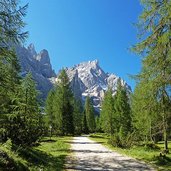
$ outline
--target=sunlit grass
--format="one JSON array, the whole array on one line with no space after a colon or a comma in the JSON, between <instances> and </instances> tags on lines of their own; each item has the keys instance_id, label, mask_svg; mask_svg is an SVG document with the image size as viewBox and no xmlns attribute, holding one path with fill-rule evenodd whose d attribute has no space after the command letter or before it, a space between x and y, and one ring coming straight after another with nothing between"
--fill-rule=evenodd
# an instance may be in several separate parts
<instances>
[{"instance_id":1,"label":"sunlit grass","mask_svg":"<svg viewBox=\"0 0 171 171\"><path fill-rule=\"evenodd\" d=\"M4 157L0 156L0 170L19 170L23 171L27 170L40 171L38 170L47 171L58 171L63 170L63 168L65 161L66 156L70 153L70 142L72 138L73 137L54 137L51 139L47 138L43 138L40 143L40 144L34 147L29 148L27 147L23 148L14 146L12 149L6 146L1 144L0 147L0 153L4 155L6 156Z\"/></svg>"}]
</instances>

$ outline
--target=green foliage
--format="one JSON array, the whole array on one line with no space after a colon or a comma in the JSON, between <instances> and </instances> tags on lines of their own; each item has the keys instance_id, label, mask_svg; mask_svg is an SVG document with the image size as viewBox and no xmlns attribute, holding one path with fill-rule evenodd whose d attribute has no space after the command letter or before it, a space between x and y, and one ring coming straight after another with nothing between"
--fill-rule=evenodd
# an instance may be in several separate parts
<instances>
[{"instance_id":1,"label":"green foliage","mask_svg":"<svg viewBox=\"0 0 171 171\"><path fill-rule=\"evenodd\" d=\"M5 0L1 0L0 3L0 42L0 46L4 51L4 47L8 47L12 46L10 44L12 43L17 44L24 41L28 34L27 32L22 32L22 29L25 25L24 21L23 23L23 18L26 14L26 12L28 5L21 7L18 6L18 0L11 0L9 1Z\"/></svg>"},{"instance_id":2,"label":"green foliage","mask_svg":"<svg viewBox=\"0 0 171 171\"><path fill-rule=\"evenodd\" d=\"M111 137L110 142L112 145L122 147L129 147L132 145L132 141L133 141L130 135L131 135L132 130L131 121L132 123L131 114L131 110L129 102L129 98L128 98L126 90L121 84L120 79L118 82L117 91L114 97L112 94L112 90L110 89L106 92L104 97L102 105L101 118L101 125L104 132L110 134Z\"/></svg>"},{"instance_id":3,"label":"green foliage","mask_svg":"<svg viewBox=\"0 0 171 171\"><path fill-rule=\"evenodd\" d=\"M83 109L81 101L79 100L74 99L73 103L73 107L74 111L73 110L74 123L75 133L76 135L80 135L82 132L82 115Z\"/></svg>"},{"instance_id":4,"label":"green foliage","mask_svg":"<svg viewBox=\"0 0 171 171\"><path fill-rule=\"evenodd\" d=\"M10 51L6 51L5 56L1 56L1 53L0 56L0 79L2 80L0 84L0 127L0 131L1 135L0 135L2 139L6 139L7 138L5 134L6 134L6 127L8 118L13 116L14 112L13 111L17 106L18 100L16 97L18 93L19 89L20 81L19 73L20 69L17 58L14 52L9 50ZM8 57L7 59L6 61L6 57Z\"/></svg>"},{"instance_id":5,"label":"green foliage","mask_svg":"<svg viewBox=\"0 0 171 171\"><path fill-rule=\"evenodd\" d=\"M121 85L121 81L119 80L118 82L116 95L115 96L114 106L115 110L115 118L117 122L115 125L117 132L121 132L119 131L122 130L122 136L128 136L126 135L132 131L131 126L132 128L131 124L132 120L131 119L131 111L129 99L126 90L126 88Z\"/></svg>"},{"instance_id":6,"label":"green foliage","mask_svg":"<svg viewBox=\"0 0 171 171\"><path fill-rule=\"evenodd\" d=\"M72 141L71 140L71 137L54 137L50 140L47 138L43 138L38 146L32 147L24 147L26 148L14 146L11 149L11 145L10 140L3 144L1 145L0 143L0 170L29 170L46 170L44 171L53 170L51 171L59 170L63 170L64 165L66 156L70 153L70 149L69 151L70 146L68 142Z\"/></svg>"},{"instance_id":7,"label":"green foliage","mask_svg":"<svg viewBox=\"0 0 171 171\"><path fill-rule=\"evenodd\" d=\"M1 0L0 5L0 81L1 79L0 88L0 122L3 123L5 118L8 117L12 110L13 110L13 106L15 102L15 97L19 81L19 76L18 74L20 69L16 55L12 45L15 45L16 43L20 43L25 40L27 36L27 32L22 32L22 28L23 28L25 24L24 24L23 20L22 20L26 13L27 5L23 7L18 8L18 1L16 0L7 1L5 0ZM1 132L3 128L0 128Z\"/></svg>"},{"instance_id":8,"label":"green foliage","mask_svg":"<svg viewBox=\"0 0 171 171\"><path fill-rule=\"evenodd\" d=\"M28 170L27 166L26 161L22 160L23 159L19 156L18 155L16 151L13 151L13 145L10 139L3 144L0 144L0 170L26 170L26 171Z\"/></svg>"},{"instance_id":9,"label":"green foliage","mask_svg":"<svg viewBox=\"0 0 171 171\"><path fill-rule=\"evenodd\" d=\"M52 130L50 131L54 132L56 127L56 120L53 108L54 102L55 93L55 89L52 89L48 94L46 101L45 110L46 116L46 120L45 122L47 123L46 127L47 125L47 129L51 127Z\"/></svg>"},{"instance_id":10,"label":"green foliage","mask_svg":"<svg viewBox=\"0 0 171 171\"><path fill-rule=\"evenodd\" d=\"M115 129L117 123L116 122L115 116L114 103L114 99L112 95L112 91L110 88L105 94L102 104L102 108L100 116L101 124L101 126L104 132L108 133L113 136Z\"/></svg>"},{"instance_id":11,"label":"green foliage","mask_svg":"<svg viewBox=\"0 0 171 171\"><path fill-rule=\"evenodd\" d=\"M130 148L134 145L136 144L135 141L135 136L133 132L129 132L126 134L125 135L125 131L121 126L119 132L116 132L113 136L112 135L108 141L108 143L115 147L126 148Z\"/></svg>"},{"instance_id":12,"label":"green foliage","mask_svg":"<svg viewBox=\"0 0 171 171\"><path fill-rule=\"evenodd\" d=\"M151 141L157 142L158 138L156 137L160 137L161 133L162 117L163 116L159 113L158 112L159 108L157 100L156 101L155 96L150 93L150 92L152 88L149 84L143 83L139 83L136 88L135 87L134 93L132 96L132 104L133 122L133 126L139 140L148 141L150 140Z\"/></svg>"},{"instance_id":13,"label":"green foliage","mask_svg":"<svg viewBox=\"0 0 171 171\"><path fill-rule=\"evenodd\" d=\"M87 134L89 133L89 129L87 124L87 120L85 111L84 110L83 115L82 128L82 133Z\"/></svg>"},{"instance_id":14,"label":"green foliage","mask_svg":"<svg viewBox=\"0 0 171 171\"><path fill-rule=\"evenodd\" d=\"M148 136L152 139L157 138L161 136L161 132L163 133L163 137L165 141L165 149L168 149L167 144L169 128L171 127L170 122L171 114L171 102L170 93L171 85L170 87L171 61L171 46L170 41L171 29L170 25L171 15L171 2L163 0L164 1L142 1L143 8L143 12L140 17L137 25L140 31L140 42L133 47L133 51L139 55L143 56L142 65L142 69L140 73L135 77L138 83L133 99L134 120L136 129L140 130L141 124L139 123L144 121L144 127L146 126L148 128L143 128L143 136L146 136L149 140ZM141 98L140 103L136 102L136 100ZM138 121L137 118L142 119Z\"/></svg>"},{"instance_id":15,"label":"green foliage","mask_svg":"<svg viewBox=\"0 0 171 171\"><path fill-rule=\"evenodd\" d=\"M94 132L95 130L95 114L93 105L92 105L90 97L87 96L85 103L85 112L87 123L88 129L90 132Z\"/></svg>"},{"instance_id":16,"label":"green foliage","mask_svg":"<svg viewBox=\"0 0 171 171\"><path fill-rule=\"evenodd\" d=\"M96 127L95 131L98 132L102 132L101 127L100 115L99 117L98 114L95 118L95 123Z\"/></svg>"},{"instance_id":17,"label":"green foliage","mask_svg":"<svg viewBox=\"0 0 171 171\"><path fill-rule=\"evenodd\" d=\"M66 135L67 134L74 134L74 121L76 121L76 116L79 109L80 108L74 108L74 99L70 86L69 80L65 70L63 69L60 73L59 77L58 78L58 82L55 88L55 89L50 92L46 101L46 112L49 122L49 123L52 127L53 130L58 134ZM79 128L78 129L79 126L77 124L77 132ZM75 118L74 116L75 113Z\"/></svg>"},{"instance_id":18,"label":"green foliage","mask_svg":"<svg viewBox=\"0 0 171 171\"><path fill-rule=\"evenodd\" d=\"M33 81L31 73L29 73L22 81L20 90L18 96L19 101L17 105L18 105L16 109L13 109L14 115L8 119L7 130L7 137L11 138L12 142L19 145L19 144L26 145L30 145L38 140L38 139L41 135L42 131L41 117L39 104L37 98L38 94L36 90L34 81Z\"/></svg>"}]
</instances>

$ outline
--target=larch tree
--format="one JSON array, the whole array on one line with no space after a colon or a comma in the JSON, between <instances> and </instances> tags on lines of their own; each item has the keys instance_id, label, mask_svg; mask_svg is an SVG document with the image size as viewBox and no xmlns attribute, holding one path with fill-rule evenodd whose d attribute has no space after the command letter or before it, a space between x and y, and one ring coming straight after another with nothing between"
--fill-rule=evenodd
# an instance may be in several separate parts
<instances>
[{"instance_id":1,"label":"larch tree","mask_svg":"<svg viewBox=\"0 0 171 171\"><path fill-rule=\"evenodd\" d=\"M16 0L12 0L8 1L4 0L1 0L0 3L0 81L0 133L0 137L4 140L8 139L7 135L7 131L6 126L9 126L8 122L9 116L11 121L11 116L14 115L13 110L16 106L17 101L16 96L16 95L18 91L18 87L20 83L19 72L20 66L19 68L18 60L13 47L17 44L22 43L25 39L26 38L28 33L27 32L23 32L22 30L25 24L23 21L23 17L25 16L27 7L28 5L21 7L18 6L18 1Z\"/></svg>"},{"instance_id":2,"label":"larch tree","mask_svg":"<svg viewBox=\"0 0 171 171\"><path fill-rule=\"evenodd\" d=\"M137 25L140 31L139 37L141 41L133 47L133 51L142 56L143 57L142 62L142 68L141 72L137 76L138 82L143 82L151 85L151 89L144 92L147 97L147 93L152 96L155 97L159 107L157 113L162 116L162 126L165 150L168 151L168 125L169 125L168 121L170 117L171 104L169 105L171 100L170 95L170 91L171 85L170 81L171 69L171 38L170 40L171 34L171 0L158 0L160 1L154 0L148 1L142 0L143 10L142 14L139 18L139 22ZM152 111L156 110L151 108Z\"/></svg>"},{"instance_id":3,"label":"larch tree","mask_svg":"<svg viewBox=\"0 0 171 171\"><path fill-rule=\"evenodd\" d=\"M55 131L55 127L56 123L55 125L56 120L53 108L55 108L52 106L56 104L54 104L55 92L55 88L51 90L50 90L46 99L45 109L46 117L47 127L51 129L52 132Z\"/></svg>"},{"instance_id":4,"label":"larch tree","mask_svg":"<svg viewBox=\"0 0 171 171\"><path fill-rule=\"evenodd\" d=\"M42 131L40 108L38 100L38 92L37 92L35 83L32 77L31 73L28 73L24 79L22 80L20 90L17 96L18 100L18 102L17 107L13 109L14 114L15 113L14 117L10 118L9 121L10 126L8 128L8 136L15 144L30 145L38 140L38 139L41 135Z\"/></svg>"}]
</instances>

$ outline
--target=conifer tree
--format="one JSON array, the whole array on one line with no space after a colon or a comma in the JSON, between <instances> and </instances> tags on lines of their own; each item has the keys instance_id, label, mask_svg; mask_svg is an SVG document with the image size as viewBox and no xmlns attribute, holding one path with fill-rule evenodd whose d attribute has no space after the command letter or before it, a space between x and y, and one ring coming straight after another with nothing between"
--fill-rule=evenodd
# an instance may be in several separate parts
<instances>
[{"instance_id":1,"label":"conifer tree","mask_svg":"<svg viewBox=\"0 0 171 171\"><path fill-rule=\"evenodd\" d=\"M72 102L73 104L73 95L70 86L69 80L65 70L63 69L60 73L59 77L57 78L59 79L55 93L55 97L53 103L54 113L56 118L57 130L64 135L67 134L74 134L74 128L73 107Z\"/></svg>"},{"instance_id":2,"label":"conifer tree","mask_svg":"<svg viewBox=\"0 0 171 171\"><path fill-rule=\"evenodd\" d=\"M95 123L96 127L95 131L97 132L101 132L101 127L100 116L96 116L95 119Z\"/></svg>"},{"instance_id":3,"label":"conifer tree","mask_svg":"<svg viewBox=\"0 0 171 171\"><path fill-rule=\"evenodd\" d=\"M16 106L16 100L17 102L16 95L18 90L19 82L19 67L20 69L18 62L15 52L13 49L13 47L16 43L20 43L24 41L27 36L27 32L22 32L22 28L24 27L23 17L24 17L26 13L27 5L23 7L18 7L18 1L16 0L7 1L5 0L1 0L0 5L0 81L0 134L0 138L4 139L5 141L7 138L7 126L9 125L8 121L11 116L14 115L13 110Z\"/></svg>"},{"instance_id":4,"label":"conifer tree","mask_svg":"<svg viewBox=\"0 0 171 171\"><path fill-rule=\"evenodd\" d=\"M52 129L51 131L55 129L56 128L55 125L56 125L55 122L56 120L53 108L53 105L56 105L54 104L55 92L55 88L51 90L50 89L50 93L49 91L46 101L45 110L47 121L46 119L47 125L47 127Z\"/></svg>"},{"instance_id":5,"label":"conifer tree","mask_svg":"<svg viewBox=\"0 0 171 171\"><path fill-rule=\"evenodd\" d=\"M75 134L76 134L80 135L82 131L82 115L83 109L81 101L74 98L73 105L73 110L74 108L73 114L74 122Z\"/></svg>"},{"instance_id":6,"label":"conifer tree","mask_svg":"<svg viewBox=\"0 0 171 171\"><path fill-rule=\"evenodd\" d=\"M85 110L83 113L82 127L82 133L87 134L89 133L89 129L87 124L87 120Z\"/></svg>"},{"instance_id":7,"label":"conifer tree","mask_svg":"<svg viewBox=\"0 0 171 171\"><path fill-rule=\"evenodd\" d=\"M131 119L131 110L129 102L129 99L127 95L126 88L121 85L121 81L119 80L118 79L117 90L115 97L115 102L114 106L115 110L115 117L117 121L117 124L115 125L117 132L121 131L123 137L126 137L129 132L131 132L131 124L132 120Z\"/></svg>"},{"instance_id":8,"label":"conifer tree","mask_svg":"<svg viewBox=\"0 0 171 171\"><path fill-rule=\"evenodd\" d=\"M149 84L141 82L136 87L132 96L131 101L132 114L133 122L132 122L136 135L139 140L148 142L149 141L157 142L158 138L157 138L160 134L161 136L161 128L162 122L161 124L162 119L161 115L158 115L158 107L159 109L158 103L156 100L155 96L154 96L150 93L152 88Z\"/></svg>"},{"instance_id":9,"label":"conifer tree","mask_svg":"<svg viewBox=\"0 0 171 171\"><path fill-rule=\"evenodd\" d=\"M0 42L1 53L3 53L7 50L8 52L8 48L11 47L11 44L17 44L25 41L26 36L27 38L28 32L22 32L22 29L25 25L24 21L23 23L23 18L26 14L26 9L27 11L28 4L22 7L19 7L18 4L18 0L11 0L9 1L5 0L1 0L0 3L0 33L1 31L0 38Z\"/></svg>"},{"instance_id":10,"label":"conifer tree","mask_svg":"<svg viewBox=\"0 0 171 171\"><path fill-rule=\"evenodd\" d=\"M95 114L93 105L92 105L90 97L87 96L85 103L85 111L87 122L88 128L90 132L94 132L95 130L95 115L94 117Z\"/></svg>"},{"instance_id":11,"label":"conifer tree","mask_svg":"<svg viewBox=\"0 0 171 171\"><path fill-rule=\"evenodd\" d=\"M170 39L171 31L171 27L170 23L171 17L170 18L171 10L171 2L166 0L160 1L142 1L143 9L144 9L139 19L138 27L140 31L140 36L141 42L135 45L133 49L136 53L143 56L142 67L141 73L136 78L141 82L145 82L152 87L150 92L147 90L150 95L156 98L159 106L160 106L157 113L162 116L162 122L163 120L162 126L165 150L168 151L168 125L169 125L168 121L170 117L170 107L169 105L171 100L170 97L170 88L171 58L171 43ZM144 91L146 96L147 92ZM151 109L154 111L156 109Z\"/></svg>"},{"instance_id":12,"label":"conifer tree","mask_svg":"<svg viewBox=\"0 0 171 171\"><path fill-rule=\"evenodd\" d=\"M105 93L104 98L102 104L102 108L100 116L101 118L101 125L104 132L108 133L112 136L114 134L116 125L117 123L115 117L114 119L115 115L114 104L114 99L112 95L112 90L109 88Z\"/></svg>"},{"instance_id":13,"label":"conifer tree","mask_svg":"<svg viewBox=\"0 0 171 171\"><path fill-rule=\"evenodd\" d=\"M39 104L37 99L38 93L36 89L35 82L33 81L31 73L28 73L24 79L22 81L20 90L17 98L19 99L17 104L18 106L12 110L15 115L8 120L9 124L9 127L7 128L8 132L8 137L11 138L12 142L16 144L21 144L30 145L36 141L40 137L42 132L41 117Z\"/></svg>"}]
</instances>

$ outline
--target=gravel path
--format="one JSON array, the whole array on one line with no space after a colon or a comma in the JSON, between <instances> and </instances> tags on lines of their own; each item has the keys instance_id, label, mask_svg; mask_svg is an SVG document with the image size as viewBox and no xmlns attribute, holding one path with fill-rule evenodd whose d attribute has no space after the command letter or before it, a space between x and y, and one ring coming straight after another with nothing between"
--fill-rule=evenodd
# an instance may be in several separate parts
<instances>
[{"instance_id":1,"label":"gravel path","mask_svg":"<svg viewBox=\"0 0 171 171\"><path fill-rule=\"evenodd\" d=\"M116 152L114 152L108 149L102 145L89 139L86 137L80 136L82 137L74 137L73 141L71 143L71 149L73 152L73 156L67 159L66 170L79 170L106 171L148 171L153 171L155 170L144 163L136 160L132 158L122 155Z\"/></svg>"}]
</instances>

